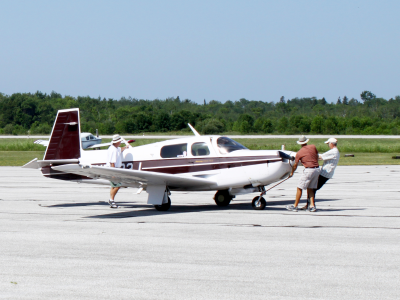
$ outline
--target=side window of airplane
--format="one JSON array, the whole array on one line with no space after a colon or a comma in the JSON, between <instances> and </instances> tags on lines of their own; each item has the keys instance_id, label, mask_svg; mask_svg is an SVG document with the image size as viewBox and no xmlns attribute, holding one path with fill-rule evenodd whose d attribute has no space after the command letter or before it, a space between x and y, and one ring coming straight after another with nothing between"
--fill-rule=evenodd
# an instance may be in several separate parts
<instances>
[{"instance_id":1,"label":"side window of airplane","mask_svg":"<svg viewBox=\"0 0 400 300\"><path fill-rule=\"evenodd\" d=\"M160 154L162 158L170 158L181 157L185 157L187 153L187 144L176 144L174 145L168 145L161 148L161 152Z\"/></svg>"},{"instance_id":2,"label":"side window of airplane","mask_svg":"<svg viewBox=\"0 0 400 300\"><path fill-rule=\"evenodd\" d=\"M210 153L209 149L206 143L202 142L203 143L195 143L192 145L192 149L191 152L193 156L198 156L209 155Z\"/></svg>"}]
</instances>

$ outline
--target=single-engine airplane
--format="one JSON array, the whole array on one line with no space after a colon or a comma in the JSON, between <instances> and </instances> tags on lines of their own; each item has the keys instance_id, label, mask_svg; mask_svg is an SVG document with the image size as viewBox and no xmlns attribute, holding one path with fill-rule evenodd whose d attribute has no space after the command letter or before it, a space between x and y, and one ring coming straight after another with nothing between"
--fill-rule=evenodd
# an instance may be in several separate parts
<instances>
[{"instance_id":1,"label":"single-engine airplane","mask_svg":"<svg viewBox=\"0 0 400 300\"><path fill-rule=\"evenodd\" d=\"M138 193L144 190L148 193L147 203L153 205L158 211L165 211L169 209L171 204L170 196L172 191L217 191L214 197L215 203L219 206L228 206L231 200L237 195L265 191L265 186L286 178L290 173L295 153L281 150L250 150L237 142L225 136L202 136L188 123L195 136L163 141L141 146L133 147L126 142L130 147L123 152L122 168L105 167L107 150L83 150L81 141L80 120L79 108L59 110L52 130L49 142L43 160L34 159L22 167L40 169L42 174L49 178L85 183L109 185L110 181L122 183L122 187L138 188ZM264 209L266 203L264 197L258 196L251 201L254 209Z\"/></svg>"},{"instance_id":2,"label":"single-engine airplane","mask_svg":"<svg viewBox=\"0 0 400 300\"><path fill-rule=\"evenodd\" d=\"M112 143L107 143L101 144L102 139L97 136L97 137L92 134L88 132L81 132L80 134L82 146L82 149L84 149L99 148L105 146L110 146L111 144ZM47 147L49 143L49 141L40 139L33 142L37 144Z\"/></svg>"}]
</instances>

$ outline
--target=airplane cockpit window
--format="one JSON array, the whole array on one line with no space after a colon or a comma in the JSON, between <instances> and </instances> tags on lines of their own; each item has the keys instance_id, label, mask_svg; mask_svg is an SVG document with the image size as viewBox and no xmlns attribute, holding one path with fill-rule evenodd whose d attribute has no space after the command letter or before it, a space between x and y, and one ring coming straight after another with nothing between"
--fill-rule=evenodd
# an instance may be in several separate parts
<instances>
[{"instance_id":1,"label":"airplane cockpit window","mask_svg":"<svg viewBox=\"0 0 400 300\"><path fill-rule=\"evenodd\" d=\"M195 143L192 145L192 149L191 152L193 156L198 156L209 155L210 153L209 149L206 143L202 142L203 143Z\"/></svg>"},{"instance_id":2,"label":"airplane cockpit window","mask_svg":"<svg viewBox=\"0 0 400 300\"><path fill-rule=\"evenodd\" d=\"M239 143L227 137L221 137L217 139L217 143L218 149L221 154L224 154L232 152L238 150L247 150L249 149L245 147Z\"/></svg>"},{"instance_id":3,"label":"airplane cockpit window","mask_svg":"<svg viewBox=\"0 0 400 300\"><path fill-rule=\"evenodd\" d=\"M161 148L161 152L160 154L162 158L169 158L182 157L186 157L187 153L187 144L176 144L174 145L168 145Z\"/></svg>"}]
</instances>

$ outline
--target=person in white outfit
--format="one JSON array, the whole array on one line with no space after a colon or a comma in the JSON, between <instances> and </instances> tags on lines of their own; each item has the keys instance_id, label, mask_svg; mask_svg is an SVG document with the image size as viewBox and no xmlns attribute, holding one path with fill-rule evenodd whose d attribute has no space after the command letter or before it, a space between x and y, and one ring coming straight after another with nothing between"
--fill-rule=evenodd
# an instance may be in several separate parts
<instances>
[{"instance_id":1,"label":"person in white outfit","mask_svg":"<svg viewBox=\"0 0 400 300\"><path fill-rule=\"evenodd\" d=\"M117 134L113 136L112 145L108 148L107 155L107 160L106 165L107 167L120 168L122 165L122 152L129 146L123 147L118 147L121 145L122 139L120 135ZM113 182L110 181L111 185L110 196L110 198L108 202L111 208L118 208L118 207L115 202L114 199L117 193L121 186L121 183L117 183Z\"/></svg>"},{"instance_id":2,"label":"person in white outfit","mask_svg":"<svg viewBox=\"0 0 400 300\"><path fill-rule=\"evenodd\" d=\"M324 162L319 175L317 188L314 192L314 198L316 194L316 191L320 189L327 181L333 177L335 169L337 166L340 156L339 151L337 147L337 139L333 138L329 138L325 143L329 146L330 150L322 154L319 154L319 160L323 160ZM309 201L307 201L307 205L300 209L304 210L308 209Z\"/></svg>"}]
</instances>

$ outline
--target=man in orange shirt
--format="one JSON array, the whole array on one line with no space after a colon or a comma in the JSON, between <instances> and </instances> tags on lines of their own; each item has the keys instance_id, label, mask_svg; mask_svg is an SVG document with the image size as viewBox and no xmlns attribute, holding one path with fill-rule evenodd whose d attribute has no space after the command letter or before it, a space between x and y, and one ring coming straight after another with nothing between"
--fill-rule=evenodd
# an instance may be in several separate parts
<instances>
[{"instance_id":1,"label":"man in orange shirt","mask_svg":"<svg viewBox=\"0 0 400 300\"><path fill-rule=\"evenodd\" d=\"M314 202L314 198L315 194L314 190L317 188L319 173L318 152L315 145L307 145L309 140L305 136L301 136L297 142L303 147L296 153L295 162L292 168L291 174L288 177L292 177L298 165L299 160L305 168L302 174L297 187L296 199L294 204L286 207L289 210L293 211L297 211L299 202L302 195L302 190L307 189L308 194L310 198L310 211L315 212L316 210Z\"/></svg>"}]
</instances>

